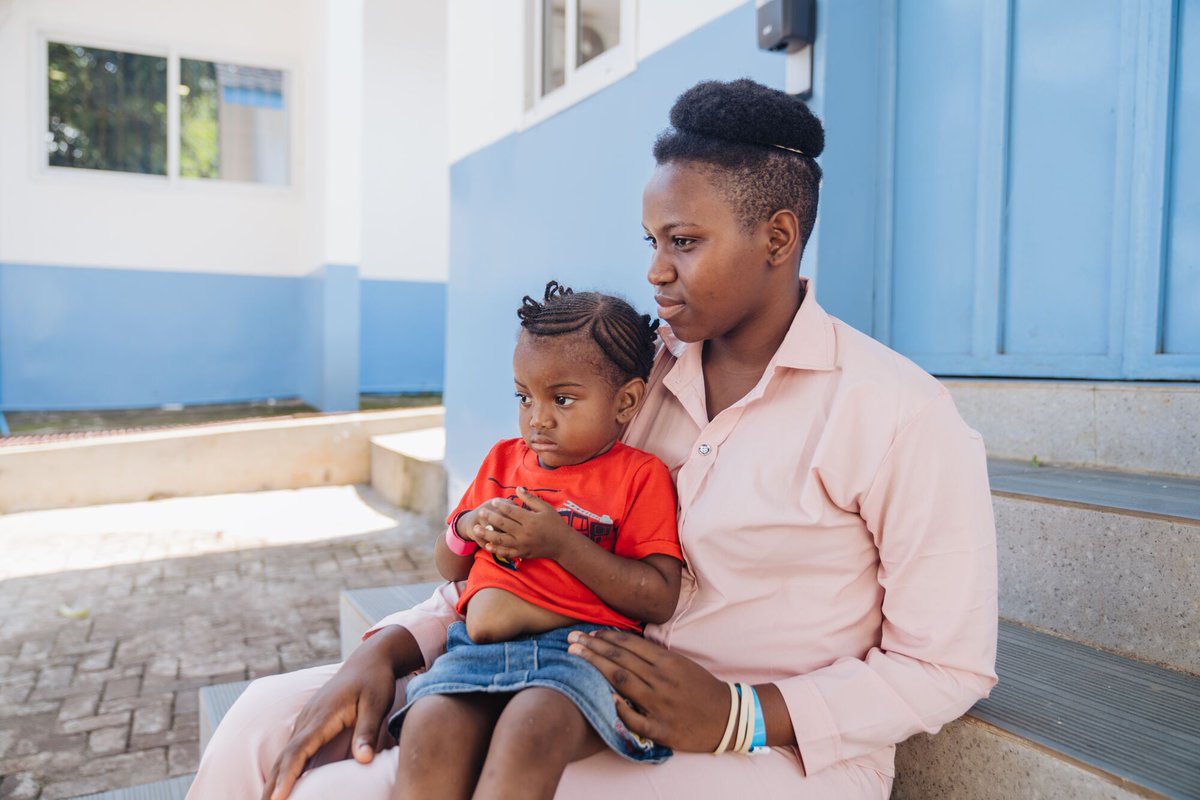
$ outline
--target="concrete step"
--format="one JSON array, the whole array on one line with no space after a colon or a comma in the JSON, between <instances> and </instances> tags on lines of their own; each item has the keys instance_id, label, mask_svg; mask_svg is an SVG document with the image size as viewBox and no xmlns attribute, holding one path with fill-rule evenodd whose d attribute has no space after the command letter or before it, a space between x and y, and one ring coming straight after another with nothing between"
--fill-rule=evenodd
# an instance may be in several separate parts
<instances>
[{"instance_id":1,"label":"concrete step","mask_svg":"<svg viewBox=\"0 0 1200 800\"><path fill-rule=\"evenodd\" d=\"M1005 622L1001 624L997 663L999 681L991 696L936 736L918 735L898 747L895 798L952 797L963 800L987 800L1020 797L1065 797L1112 798L1157 797L1200 798L1200 677L1155 666Z\"/></svg>"},{"instance_id":2,"label":"concrete step","mask_svg":"<svg viewBox=\"0 0 1200 800\"><path fill-rule=\"evenodd\" d=\"M445 445L445 430L441 427L432 427L427 429L372 437L370 441L370 473L372 486L394 505L414 511L436 522L444 521L447 511L447 479L443 464Z\"/></svg>"},{"instance_id":3,"label":"concrete step","mask_svg":"<svg viewBox=\"0 0 1200 800\"><path fill-rule=\"evenodd\" d=\"M185 775L152 783L82 796L75 798L75 800L184 800L195 775Z\"/></svg>"},{"instance_id":4,"label":"concrete step","mask_svg":"<svg viewBox=\"0 0 1200 800\"><path fill-rule=\"evenodd\" d=\"M199 691L199 721L200 753L206 748L218 723L251 681L240 681L203 687Z\"/></svg>"},{"instance_id":5,"label":"concrete step","mask_svg":"<svg viewBox=\"0 0 1200 800\"><path fill-rule=\"evenodd\" d=\"M409 608L429 598L441 582L423 583L343 591L339 600L341 653L343 661L357 648L363 635L371 626L391 613Z\"/></svg>"},{"instance_id":6,"label":"concrete step","mask_svg":"<svg viewBox=\"0 0 1200 800\"><path fill-rule=\"evenodd\" d=\"M990 456L1028 461L1036 455L1042 462L1200 477L1200 383L1101 382L977 379L943 379L964 419L983 435Z\"/></svg>"},{"instance_id":7,"label":"concrete step","mask_svg":"<svg viewBox=\"0 0 1200 800\"><path fill-rule=\"evenodd\" d=\"M992 459L989 464L997 526L1000 616L1064 636L1194 673L1200 673L1200 595L1196 590L1196 575L1200 568L1200 480L1077 468L1035 467L1029 463Z\"/></svg>"}]
</instances>

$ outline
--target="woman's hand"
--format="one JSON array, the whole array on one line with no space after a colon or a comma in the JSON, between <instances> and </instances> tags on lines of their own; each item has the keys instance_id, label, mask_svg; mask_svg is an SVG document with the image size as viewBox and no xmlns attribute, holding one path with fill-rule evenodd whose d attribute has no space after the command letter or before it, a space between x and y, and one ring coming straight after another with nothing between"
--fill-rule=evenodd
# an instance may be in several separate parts
<instances>
[{"instance_id":1,"label":"woman's hand","mask_svg":"<svg viewBox=\"0 0 1200 800\"><path fill-rule=\"evenodd\" d=\"M283 800L288 797L308 761L319 749L345 730L353 728L352 750L355 760L367 764L389 737L381 729L384 717L391 709L394 699L396 678L422 666L422 656L415 640L407 630L398 626L390 626L381 630L361 645L326 684L309 700L297 718L292 735L267 778L262 795L263 800Z\"/></svg>"},{"instance_id":2,"label":"woman's hand","mask_svg":"<svg viewBox=\"0 0 1200 800\"><path fill-rule=\"evenodd\" d=\"M618 715L632 732L679 751L713 752L719 744L729 717L730 697L728 686L690 659L673 653L639 636L621 631L602 630L591 634L571 633L569 652L582 657L601 671L625 702L617 701Z\"/></svg>"}]
</instances>

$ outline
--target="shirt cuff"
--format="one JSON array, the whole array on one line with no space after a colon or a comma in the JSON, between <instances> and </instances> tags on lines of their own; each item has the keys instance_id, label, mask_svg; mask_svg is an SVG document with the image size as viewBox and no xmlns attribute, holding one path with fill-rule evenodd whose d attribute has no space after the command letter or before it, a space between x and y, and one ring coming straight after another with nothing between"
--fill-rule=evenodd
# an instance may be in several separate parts
<instances>
[{"instance_id":1,"label":"shirt cuff","mask_svg":"<svg viewBox=\"0 0 1200 800\"><path fill-rule=\"evenodd\" d=\"M461 618L456 609L458 598L465 583L448 582L438 587L430 598L410 608L389 615L376 623L362 635L364 641L383 628L392 625L401 625L414 637L422 654L426 668L445 651L448 626Z\"/></svg>"},{"instance_id":2,"label":"shirt cuff","mask_svg":"<svg viewBox=\"0 0 1200 800\"><path fill-rule=\"evenodd\" d=\"M811 775L842 760L839 750L840 738L836 724L824 699L814 682L805 675L776 682L788 710L806 775Z\"/></svg>"}]
</instances>

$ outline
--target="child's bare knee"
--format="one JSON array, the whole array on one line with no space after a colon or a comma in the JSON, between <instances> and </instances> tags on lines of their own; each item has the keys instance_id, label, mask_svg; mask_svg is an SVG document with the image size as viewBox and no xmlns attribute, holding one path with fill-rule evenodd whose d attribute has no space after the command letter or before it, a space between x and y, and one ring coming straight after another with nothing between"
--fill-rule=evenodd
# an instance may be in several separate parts
<instances>
[{"instance_id":1,"label":"child's bare knee","mask_svg":"<svg viewBox=\"0 0 1200 800\"><path fill-rule=\"evenodd\" d=\"M547 753L556 753L564 749L570 749L587 732L588 724L575 704L564 695L552 689L535 688L523 691L514 696L498 720L493 737L502 739L502 744L510 753L527 752L543 759ZM564 753L564 757L569 758L569 753Z\"/></svg>"}]
</instances>

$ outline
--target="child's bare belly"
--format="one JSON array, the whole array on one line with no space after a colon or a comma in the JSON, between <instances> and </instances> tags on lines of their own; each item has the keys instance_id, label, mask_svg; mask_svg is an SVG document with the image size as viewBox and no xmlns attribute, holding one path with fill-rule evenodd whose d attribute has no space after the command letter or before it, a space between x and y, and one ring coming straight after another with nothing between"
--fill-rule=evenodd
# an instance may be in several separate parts
<instances>
[{"instance_id":1,"label":"child's bare belly","mask_svg":"<svg viewBox=\"0 0 1200 800\"><path fill-rule=\"evenodd\" d=\"M538 606L504 589L489 587L481 589L470 598L466 612L467 633L473 641L480 644L507 641L523 635L531 635L579 623L577 619Z\"/></svg>"}]
</instances>

